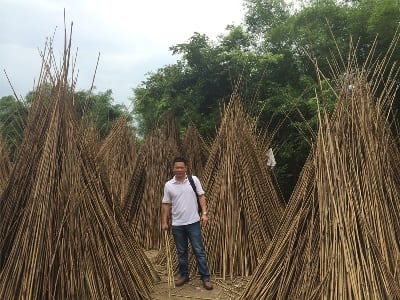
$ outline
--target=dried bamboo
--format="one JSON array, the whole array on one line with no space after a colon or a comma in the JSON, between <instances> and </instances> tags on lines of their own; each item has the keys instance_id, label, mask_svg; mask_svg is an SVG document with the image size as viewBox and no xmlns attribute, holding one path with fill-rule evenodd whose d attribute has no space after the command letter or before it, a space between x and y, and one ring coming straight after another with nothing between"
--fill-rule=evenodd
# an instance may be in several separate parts
<instances>
[{"instance_id":1,"label":"dried bamboo","mask_svg":"<svg viewBox=\"0 0 400 300\"><path fill-rule=\"evenodd\" d=\"M398 299L400 294L399 266L400 258L400 225L398 217L400 212L399 158L400 154L389 127L388 116L397 88L392 80L398 76L398 69L389 71L389 77L383 81L383 76L386 69L387 56L383 60L369 61L361 67L358 66L353 49L348 56L348 62L344 71L340 71L338 64L331 65L336 72L337 100L335 111L331 118L322 110L319 116L319 127L317 139L290 200L281 224L267 252L240 299ZM341 74L346 74L344 81Z\"/></svg>"},{"instance_id":2,"label":"dried bamboo","mask_svg":"<svg viewBox=\"0 0 400 300\"><path fill-rule=\"evenodd\" d=\"M165 245L165 242L162 246L158 252L154 259L154 263L157 265L164 266L166 266L169 258L171 260L171 264L173 268L173 272L175 275L178 271L178 260L177 251L174 242L173 237L171 232L169 230L168 235L169 241L168 243L170 247L168 250ZM170 257L168 257L168 253L170 253Z\"/></svg>"},{"instance_id":3,"label":"dried bamboo","mask_svg":"<svg viewBox=\"0 0 400 300\"><path fill-rule=\"evenodd\" d=\"M171 133L171 121L167 121L166 125L155 131L146 138L140 150L134 172L130 181L128 191L125 198L123 212L126 219L131 225L136 239L140 246L147 250L155 249L159 250L162 245L163 237L161 229L161 203L163 192L164 184L171 176L171 163L174 157L179 154L178 145L181 143L175 139L177 135Z\"/></svg>"},{"instance_id":4,"label":"dried bamboo","mask_svg":"<svg viewBox=\"0 0 400 300\"><path fill-rule=\"evenodd\" d=\"M84 130L82 130L82 134L81 141L84 142L85 146L95 157L98 152L99 152L100 146L100 140L99 133L94 124L83 125L87 122L82 122L82 127L83 126Z\"/></svg>"},{"instance_id":5,"label":"dried bamboo","mask_svg":"<svg viewBox=\"0 0 400 300\"><path fill-rule=\"evenodd\" d=\"M190 173L195 175L200 178L206 162L208 157L209 148L204 141L199 132L193 124L189 124L185 132L185 135L182 142L182 151L183 155L187 160L189 164L188 168Z\"/></svg>"},{"instance_id":6,"label":"dried bamboo","mask_svg":"<svg viewBox=\"0 0 400 300\"><path fill-rule=\"evenodd\" d=\"M243 109L237 94L233 92L231 100L225 111L219 131L211 149L210 155L202 176L202 180L208 201L209 222L204 229L204 237L210 272L225 279L226 277L245 276L252 274L263 255L279 223L284 209L276 188L264 160L265 148L271 146L259 144L255 122ZM192 263L192 272L196 269Z\"/></svg>"},{"instance_id":7,"label":"dried bamboo","mask_svg":"<svg viewBox=\"0 0 400 300\"><path fill-rule=\"evenodd\" d=\"M175 288L174 274L174 270L171 253L170 251L171 247L169 237L167 231L164 231L164 245L166 250L167 264L168 283L169 295L169 299L171 296L171 288Z\"/></svg>"},{"instance_id":8,"label":"dried bamboo","mask_svg":"<svg viewBox=\"0 0 400 300\"><path fill-rule=\"evenodd\" d=\"M12 165L10 161L7 145L1 134L0 135L0 194L2 193L6 186L7 185L10 174L12 167Z\"/></svg>"},{"instance_id":9,"label":"dried bamboo","mask_svg":"<svg viewBox=\"0 0 400 300\"><path fill-rule=\"evenodd\" d=\"M182 146L179 129L175 115L172 113L168 113L165 118L164 122L160 127L161 131L163 132L164 138L174 144L180 154L181 152L181 146Z\"/></svg>"},{"instance_id":10,"label":"dried bamboo","mask_svg":"<svg viewBox=\"0 0 400 300\"><path fill-rule=\"evenodd\" d=\"M102 172L109 187L114 204L118 205L122 205L127 193L129 182L132 176L136 161L138 149L135 139L135 135L132 129L128 126L126 117L122 116L116 121L105 140L101 144L100 149L97 155L97 160L101 166Z\"/></svg>"},{"instance_id":11,"label":"dried bamboo","mask_svg":"<svg viewBox=\"0 0 400 300\"><path fill-rule=\"evenodd\" d=\"M95 163L86 143L81 140L82 130L73 114L72 103L72 92L67 79L70 54L71 40L66 40L62 64L58 67L54 65L54 60L51 43L43 54L43 65L36 95L30 110L22 144L14 170L5 191L0 199L1 206L0 243L1 270L0 275L0 299L62 299L66 298L83 299L125 298L130 299L150 299L150 292L157 277L147 258L135 242L127 225L123 220L119 211L111 209L110 197L96 169ZM49 97L44 96L44 87L50 92Z\"/></svg>"}]
</instances>

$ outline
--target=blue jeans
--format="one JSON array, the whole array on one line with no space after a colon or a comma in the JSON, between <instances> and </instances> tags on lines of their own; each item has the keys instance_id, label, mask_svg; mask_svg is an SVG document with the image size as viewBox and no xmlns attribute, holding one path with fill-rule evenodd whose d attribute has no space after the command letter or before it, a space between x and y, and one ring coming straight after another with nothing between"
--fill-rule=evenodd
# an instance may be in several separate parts
<instances>
[{"instance_id":1,"label":"blue jeans","mask_svg":"<svg viewBox=\"0 0 400 300\"><path fill-rule=\"evenodd\" d=\"M210 276L207 264L206 254L205 253L203 244L201 231L200 222L197 222L192 224L177 226L172 226L172 231L174 239L178 254L179 268L179 272L182 277L189 278L188 261L188 240L190 240L191 245L196 258L197 265L201 280L206 280L210 279Z\"/></svg>"}]
</instances>

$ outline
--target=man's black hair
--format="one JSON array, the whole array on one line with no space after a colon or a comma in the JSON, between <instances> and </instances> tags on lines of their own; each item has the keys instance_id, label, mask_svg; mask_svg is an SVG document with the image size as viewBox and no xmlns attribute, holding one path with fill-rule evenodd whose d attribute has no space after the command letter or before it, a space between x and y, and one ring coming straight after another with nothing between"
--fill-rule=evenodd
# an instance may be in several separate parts
<instances>
[{"instance_id":1,"label":"man's black hair","mask_svg":"<svg viewBox=\"0 0 400 300\"><path fill-rule=\"evenodd\" d=\"M186 165L184 166L187 166L187 160L183 157L175 157L173 161L173 165L177 162L182 162Z\"/></svg>"}]
</instances>

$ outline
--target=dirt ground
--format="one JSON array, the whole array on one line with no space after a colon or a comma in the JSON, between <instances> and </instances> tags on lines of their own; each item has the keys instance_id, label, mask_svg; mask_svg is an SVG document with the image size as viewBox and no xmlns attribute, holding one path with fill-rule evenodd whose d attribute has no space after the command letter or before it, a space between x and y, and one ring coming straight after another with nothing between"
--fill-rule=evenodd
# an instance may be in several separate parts
<instances>
[{"instance_id":1,"label":"dirt ground","mask_svg":"<svg viewBox=\"0 0 400 300\"><path fill-rule=\"evenodd\" d=\"M193 278L187 283L180 287L169 286L168 281L168 274L165 266L155 265L155 267L161 278L161 281L155 285L153 292L151 295L153 300L178 299L211 299L228 300L238 299L245 286L248 281L248 278L236 278L223 280L222 278L212 277L213 289L209 291L204 289L201 281L199 277ZM151 260L156 255L157 251L147 251L146 254Z\"/></svg>"}]
</instances>

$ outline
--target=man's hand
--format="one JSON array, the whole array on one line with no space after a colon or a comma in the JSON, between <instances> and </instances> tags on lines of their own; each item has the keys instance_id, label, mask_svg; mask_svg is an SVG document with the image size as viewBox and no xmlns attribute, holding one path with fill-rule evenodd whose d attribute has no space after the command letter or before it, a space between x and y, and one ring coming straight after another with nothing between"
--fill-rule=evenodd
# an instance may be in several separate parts
<instances>
[{"instance_id":1,"label":"man's hand","mask_svg":"<svg viewBox=\"0 0 400 300\"><path fill-rule=\"evenodd\" d=\"M207 224L208 219L207 215L203 214L202 213L201 220L201 225L203 226Z\"/></svg>"},{"instance_id":2,"label":"man's hand","mask_svg":"<svg viewBox=\"0 0 400 300\"><path fill-rule=\"evenodd\" d=\"M161 229L164 231L168 230L169 226L168 224L168 220L170 215L171 205L168 203L163 203L162 206L162 217L161 221L162 221L161 225Z\"/></svg>"},{"instance_id":3,"label":"man's hand","mask_svg":"<svg viewBox=\"0 0 400 300\"><path fill-rule=\"evenodd\" d=\"M164 231L168 230L168 226L169 227L167 222L162 222L161 229Z\"/></svg>"}]
</instances>

